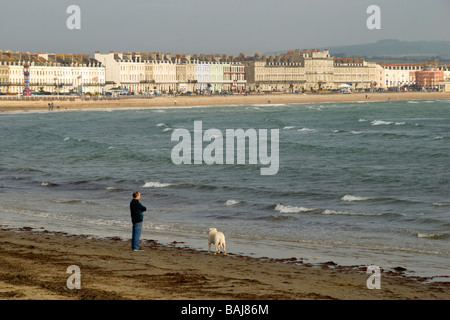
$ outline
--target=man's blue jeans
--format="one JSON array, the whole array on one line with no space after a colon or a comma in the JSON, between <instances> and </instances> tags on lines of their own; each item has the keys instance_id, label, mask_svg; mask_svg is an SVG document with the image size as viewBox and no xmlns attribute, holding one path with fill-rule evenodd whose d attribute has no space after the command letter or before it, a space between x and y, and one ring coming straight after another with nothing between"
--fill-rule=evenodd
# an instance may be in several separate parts
<instances>
[{"instance_id":1,"label":"man's blue jeans","mask_svg":"<svg viewBox=\"0 0 450 320\"><path fill-rule=\"evenodd\" d=\"M132 232L132 237L131 246L133 250L139 249L139 242L141 234L142 226L142 222L138 222L140 223L133 223Z\"/></svg>"}]
</instances>

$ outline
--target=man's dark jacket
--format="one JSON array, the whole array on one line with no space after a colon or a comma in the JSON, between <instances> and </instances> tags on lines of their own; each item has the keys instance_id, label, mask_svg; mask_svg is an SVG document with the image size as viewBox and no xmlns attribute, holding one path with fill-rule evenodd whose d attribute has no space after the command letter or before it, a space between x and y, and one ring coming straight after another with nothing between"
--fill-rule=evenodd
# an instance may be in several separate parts
<instances>
[{"instance_id":1,"label":"man's dark jacket","mask_svg":"<svg viewBox=\"0 0 450 320\"><path fill-rule=\"evenodd\" d=\"M146 207L145 207L136 199L132 199L130 203L130 208L132 223L138 223L143 221L143 212L146 211Z\"/></svg>"}]
</instances>

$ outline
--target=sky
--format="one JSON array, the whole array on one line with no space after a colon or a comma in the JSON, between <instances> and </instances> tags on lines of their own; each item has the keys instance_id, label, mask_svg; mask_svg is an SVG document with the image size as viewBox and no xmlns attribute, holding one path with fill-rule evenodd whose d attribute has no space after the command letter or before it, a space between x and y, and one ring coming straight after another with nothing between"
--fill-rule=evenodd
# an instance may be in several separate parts
<instances>
[{"instance_id":1,"label":"sky","mask_svg":"<svg viewBox=\"0 0 450 320\"><path fill-rule=\"evenodd\" d=\"M450 11L450 0L239 0L31 0L13 0L0 3L0 50L39 52L60 52L87 53L117 51L135 51L201 54L228 54L235 55L242 53L249 55L271 51L319 48L370 43L385 39L395 39L404 41L437 40L450 41L450 26L448 22ZM370 5L377 5L380 9L380 29L369 30L366 21L373 15L366 12ZM79 21L81 29L68 29L67 20L75 17L66 11L70 5L77 5L80 9Z\"/></svg>"}]
</instances>

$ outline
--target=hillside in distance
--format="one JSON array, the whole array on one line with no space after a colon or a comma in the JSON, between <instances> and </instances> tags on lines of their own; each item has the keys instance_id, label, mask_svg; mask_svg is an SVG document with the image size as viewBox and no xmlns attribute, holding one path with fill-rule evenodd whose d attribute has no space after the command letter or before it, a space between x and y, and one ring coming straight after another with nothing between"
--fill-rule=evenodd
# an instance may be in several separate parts
<instances>
[{"instance_id":1,"label":"hillside in distance","mask_svg":"<svg viewBox=\"0 0 450 320\"><path fill-rule=\"evenodd\" d=\"M392 39L380 40L374 43L340 46L328 47L322 47L318 49L328 49L333 57L349 57L351 56L364 57L371 61L380 62L417 62L438 59L440 63L445 63L450 64L450 41L403 41ZM276 51L263 53L263 55L279 55L286 54L286 51Z\"/></svg>"},{"instance_id":2,"label":"hillside in distance","mask_svg":"<svg viewBox=\"0 0 450 320\"><path fill-rule=\"evenodd\" d=\"M362 56L374 61L419 61L439 59L440 62L450 61L450 41L410 41L388 40L380 40L375 43L355 45L330 47L329 49L331 55L336 57L341 56Z\"/></svg>"}]
</instances>

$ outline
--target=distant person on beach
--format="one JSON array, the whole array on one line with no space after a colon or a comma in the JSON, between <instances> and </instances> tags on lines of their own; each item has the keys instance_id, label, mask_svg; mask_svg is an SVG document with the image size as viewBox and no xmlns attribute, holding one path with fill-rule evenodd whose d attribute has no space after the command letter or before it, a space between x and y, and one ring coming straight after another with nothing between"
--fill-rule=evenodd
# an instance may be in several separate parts
<instances>
[{"instance_id":1,"label":"distant person on beach","mask_svg":"<svg viewBox=\"0 0 450 320\"><path fill-rule=\"evenodd\" d=\"M147 210L139 201L141 196L139 192L135 191L133 194L133 198L130 203L130 210L133 227L132 225L132 237L131 246L133 251L144 251L139 246L139 242L142 228L143 218L143 213Z\"/></svg>"}]
</instances>

